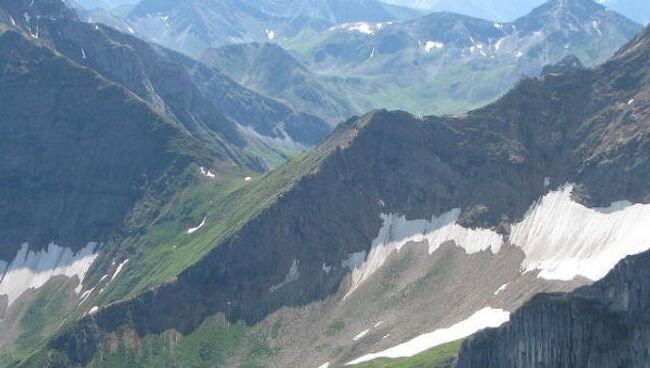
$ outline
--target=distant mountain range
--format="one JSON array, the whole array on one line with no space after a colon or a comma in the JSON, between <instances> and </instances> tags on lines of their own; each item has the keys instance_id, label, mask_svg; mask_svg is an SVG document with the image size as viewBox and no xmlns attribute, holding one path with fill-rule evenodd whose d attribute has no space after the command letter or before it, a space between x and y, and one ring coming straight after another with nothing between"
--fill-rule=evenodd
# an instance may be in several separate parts
<instances>
[{"instance_id":1,"label":"distant mountain range","mask_svg":"<svg viewBox=\"0 0 650 368\"><path fill-rule=\"evenodd\" d=\"M461 14L494 21L505 22L512 21L528 13L534 8L544 3L546 0L519 0L515 1L509 0L384 0L384 2L397 5L422 9L428 11L434 11L438 12L442 11L453 12Z\"/></svg>"},{"instance_id":2,"label":"distant mountain range","mask_svg":"<svg viewBox=\"0 0 650 368\"><path fill-rule=\"evenodd\" d=\"M143 0L131 12L126 19L139 35L174 49L193 54L206 48L234 43L269 41L279 42L305 34L314 34L337 24L356 21L364 21L375 22L415 17L420 12L410 9L381 3L376 0L296 0L286 1L252 0L215 1L201 0L173 1Z\"/></svg>"},{"instance_id":3,"label":"distant mountain range","mask_svg":"<svg viewBox=\"0 0 650 368\"><path fill-rule=\"evenodd\" d=\"M397 5L416 8L428 11L449 11L480 18L503 22L511 21L526 14L536 7L544 3L544 0L522 0L518 1L506 0L384 0L384 2ZM597 2L604 5L610 9L620 13L641 24L646 25L650 20L650 3L644 0L594 0Z\"/></svg>"},{"instance_id":4,"label":"distant mountain range","mask_svg":"<svg viewBox=\"0 0 650 368\"><path fill-rule=\"evenodd\" d=\"M347 95L349 100L360 111L377 108L401 109L422 114L456 113L479 106L495 99L509 89L523 76L536 76L544 66L558 62L568 55L575 55L586 65L598 64L610 56L641 29L639 25L589 0L553 0L511 23L498 23L451 13L434 13L408 21L375 23L350 23L333 27L312 41L286 44L307 69L316 71L331 83L335 83L338 91Z\"/></svg>"}]
</instances>

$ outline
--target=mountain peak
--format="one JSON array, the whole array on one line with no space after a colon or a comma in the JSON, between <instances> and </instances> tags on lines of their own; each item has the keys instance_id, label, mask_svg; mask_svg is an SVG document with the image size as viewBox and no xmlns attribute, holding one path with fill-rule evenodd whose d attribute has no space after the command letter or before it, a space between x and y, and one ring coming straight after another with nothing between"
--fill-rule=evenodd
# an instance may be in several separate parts
<instances>
[{"instance_id":1,"label":"mountain peak","mask_svg":"<svg viewBox=\"0 0 650 368\"><path fill-rule=\"evenodd\" d=\"M23 22L30 23L32 18L44 18L67 19L78 19L77 15L74 10L70 9L63 1L59 0L0 0L0 17L4 14L13 18L15 22Z\"/></svg>"}]
</instances>

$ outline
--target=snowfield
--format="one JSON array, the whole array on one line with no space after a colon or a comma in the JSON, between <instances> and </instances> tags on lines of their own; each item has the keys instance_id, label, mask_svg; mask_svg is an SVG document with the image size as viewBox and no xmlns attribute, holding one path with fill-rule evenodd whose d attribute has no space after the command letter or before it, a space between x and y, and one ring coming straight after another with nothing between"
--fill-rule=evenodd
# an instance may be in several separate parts
<instances>
[{"instance_id":1,"label":"snowfield","mask_svg":"<svg viewBox=\"0 0 650 368\"><path fill-rule=\"evenodd\" d=\"M560 190L549 193L530 208L523 221L513 226L510 238L511 243L522 248L526 256L523 266L524 271L540 271L539 277L550 280L571 280L579 276L585 277L594 281L601 279L620 261L627 256L637 254L650 249L650 205L634 204L627 202L617 202L606 208L589 208L572 201L571 196L573 186L567 185Z\"/></svg>"},{"instance_id":2,"label":"snowfield","mask_svg":"<svg viewBox=\"0 0 650 368\"><path fill-rule=\"evenodd\" d=\"M496 232L486 229L470 229L462 227L456 223L461 212L460 209L454 209L438 217L433 216L431 220L408 220L403 216L391 214L387 215L382 215L383 225L373 243L370 251L364 262L354 262L347 261L346 265L352 269L352 285L346 296L346 298L362 283L378 270L393 252L398 252L407 244L412 243L427 242L429 249L429 254L433 254L442 244L452 241L458 246L464 249L468 254L472 254L489 249L494 253L498 252L503 242L502 237ZM358 261L358 253L356 257Z\"/></svg>"},{"instance_id":3,"label":"snowfield","mask_svg":"<svg viewBox=\"0 0 650 368\"><path fill-rule=\"evenodd\" d=\"M447 328L438 329L433 332L421 335L409 341L383 351L366 355L349 362L345 365L359 364L379 358L400 358L413 356L432 348L465 338L483 329L498 327L510 320L510 313L504 310L487 307L477 312L470 317L462 321Z\"/></svg>"},{"instance_id":4,"label":"snowfield","mask_svg":"<svg viewBox=\"0 0 650 368\"><path fill-rule=\"evenodd\" d=\"M620 261L627 256L637 254L650 249L650 205L617 202L606 208L588 208L572 200L571 195L573 186L568 184L558 190L550 192L531 206L521 222L513 224L509 239L510 243L521 248L526 255L522 267L523 272L539 271L538 277L550 280L569 281L581 276L595 281L602 278ZM345 299L381 267L393 252L398 252L407 244L426 242L429 248L429 254L433 254L442 244L452 241L469 255L490 249L494 253L498 253L505 241L504 237L491 229L465 228L456 223L461 213L460 209L454 209L446 213L428 220L407 220L404 216L393 214L382 214L383 225L372 244L370 252L365 259L363 253L352 255L342 263L352 270L350 287Z\"/></svg>"},{"instance_id":5,"label":"snowfield","mask_svg":"<svg viewBox=\"0 0 650 368\"><path fill-rule=\"evenodd\" d=\"M31 289L37 289L43 286L52 278L58 276L64 276L70 278L77 278L79 283L75 290L79 294L82 289L82 284L86 273L98 255L95 251L98 247L97 243L90 243L76 254L69 249L52 243L47 248L39 251L29 251L29 244L23 244L13 261L8 264L0 260L0 272L2 276L0 283L0 295L8 295L8 307L25 292Z\"/></svg>"}]
</instances>

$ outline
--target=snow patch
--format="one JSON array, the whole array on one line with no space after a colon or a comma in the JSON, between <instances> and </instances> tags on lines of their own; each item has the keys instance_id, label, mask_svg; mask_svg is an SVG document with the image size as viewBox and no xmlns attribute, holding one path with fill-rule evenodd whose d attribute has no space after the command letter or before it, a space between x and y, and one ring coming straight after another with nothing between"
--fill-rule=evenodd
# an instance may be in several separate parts
<instances>
[{"instance_id":1,"label":"snow patch","mask_svg":"<svg viewBox=\"0 0 650 368\"><path fill-rule=\"evenodd\" d=\"M339 30L357 32L368 35L374 35L378 31L388 25L392 25L392 22L380 23L355 22L354 22L350 23L342 24L333 28L334 30L338 29Z\"/></svg>"},{"instance_id":2,"label":"snow patch","mask_svg":"<svg viewBox=\"0 0 650 368\"><path fill-rule=\"evenodd\" d=\"M111 278L111 281L113 281L119 274L122 270L123 268L129 260L128 258L118 265L114 273Z\"/></svg>"},{"instance_id":3,"label":"snow patch","mask_svg":"<svg viewBox=\"0 0 650 368\"><path fill-rule=\"evenodd\" d=\"M83 48L81 49L82 59L86 60L87 58L87 56L84 49Z\"/></svg>"},{"instance_id":4,"label":"snow patch","mask_svg":"<svg viewBox=\"0 0 650 368\"><path fill-rule=\"evenodd\" d=\"M637 254L650 249L650 205L638 204L634 205L626 201L613 203L609 208L588 208L571 199L572 185L566 185L563 189L547 194L529 209L522 222L514 225L510 237L511 243L522 248L526 256L523 266L524 271L540 270L539 277L550 280L572 280L579 275L595 281L601 279L621 260L627 256Z\"/></svg>"},{"instance_id":5,"label":"snow patch","mask_svg":"<svg viewBox=\"0 0 650 368\"><path fill-rule=\"evenodd\" d=\"M187 230L187 234L192 234L200 229L205 225L207 218L206 216L199 225L195 227L190 228Z\"/></svg>"},{"instance_id":6,"label":"snow patch","mask_svg":"<svg viewBox=\"0 0 650 368\"><path fill-rule=\"evenodd\" d=\"M94 315L99 309L99 307L98 306L94 306L88 311L88 315Z\"/></svg>"},{"instance_id":7,"label":"snow patch","mask_svg":"<svg viewBox=\"0 0 650 368\"><path fill-rule=\"evenodd\" d=\"M344 298L348 297L357 287L383 265L387 258L394 252L399 252L403 246L409 243L427 242L429 249L429 254L433 254L442 244L451 241L463 249L469 254L480 252L489 249L494 253L498 252L503 242L501 235L489 229L469 229L456 224L461 212L458 208L450 211L438 217L433 216L431 220L408 220L403 216L392 214L382 214L383 224L377 237L373 242L370 252L364 262L359 262L359 253L355 254L354 264L349 258L342 264L352 270L352 285Z\"/></svg>"},{"instance_id":8,"label":"snow patch","mask_svg":"<svg viewBox=\"0 0 650 368\"><path fill-rule=\"evenodd\" d=\"M326 273L327 274L329 274L331 272L332 268L332 266L328 266L325 262L323 262L322 267L322 271Z\"/></svg>"},{"instance_id":9,"label":"snow patch","mask_svg":"<svg viewBox=\"0 0 650 368\"><path fill-rule=\"evenodd\" d=\"M266 29L265 32L269 40L273 40L275 37L275 31L271 29Z\"/></svg>"},{"instance_id":10,"label":"snow patch","mask_svg":"<svg viewBox=\"0 0 650 368\"><path fill-rule=\"evenodd\" d=\"M299 269L299 261L296 259L294 259L292 264L288 273L285 277L284 281L279 284L271 286L269 289L272 293L276 291L290 283L295 281L299 279L300 274Z\"/></svg>"},{"instance_id":11,"label":"snow patch","mask_svg":"<svg viewBox=\"0 0 650 368\"><path fill-rule=\"evenodd\" d=\"M506 284L501 285L494 293L495 296L506 290L507 286L508 288L509 283L504 283Z\"/></svg>"},{"instance_id":12,"label":"snow patch","mask_svg":"<svg viewBox=\"0 0 650 368\"><path fill-rule=\"evenodd\" d=\"M353 341L357 341L361 339L365 336L370 332L370 329L366 329L368 330L365 330L356 335L353 339Z\"/></svg>"},{"instance_id":13,"label":"snow patch","mask_svg":"<svg viewBox=\"0 0 650 368\"><path fill-rule=\"evenodd\" d=\"M248 182L252 180L252 177L245 177L244 180L246 182Z\"/></svg>"},{"instance_id":14,"label":"snow patch","mask_svg":"<svg viewBox=\"0 0 650 368\"><path fill-rule=\"evenodd\" d=\"M369 354L349 362L345 365L359 364L379 358L400 358L413 356L426 350L470 336L483 329L498 327L510 320L510 313L504 310L487 307L477 312L467 319L447 328L439 329L433 332L421 335L407 342L377 353Z\"/></svg>"},{"instance_id":15,"label":"snow patch","mask_svg":"<svg viewBox=\"0 0 650 368\"><path fill-rule=\"evenodd\" d=\"M444 43L436 41L427 41L424 46L425 51L428 53L432 50L435 49L441 49L445 46Z\"/></svg>"},{"instance_id":16,"label":"snow patch","mask_svg":"<svg viewBox=\"0 0 650 368\"><path fill-rule=\"evenodd\" d=\"M79 279L79 283L75 290L78 295L82 290L83 281L88 270L98 255L95 252L97 248L97 243L90 243L76 254L71 250L52 243L45 249L33 252L29 250L29 245L25 243L10 264L0 261L0 271L2 275L0 279L0 295L8 295L8 307L25 292L31 289L39 289L55 276L62 276Z\"/></svg>"},{"instance_id":17,"label":"snow patch","mask_svg":"<svg viewBox=\"0 0 650 368\"><path fill-rule=\"evenodd\" d=\"M16 23L13 17L10 17L10 20L13 26L16 26Z\"/></svg>"},{"instance_id":18,"label":"snow patch","mask_svg":"<svg viewBox=\"0 0 650 368\"><path fill-rule=\"evenodd\" d=\"M210 178L214 178L216 177L215 174L208 169L203 168L205 167L200 167L200 171L202 175Z\"/></svg>"},{"instance_id":19,"label":"snow patch","mask_svg":"<svg viewBox=\"0 0 650 368\"><path fill-rule=\"evenodd\" d=\"M327 362L325 363L318 367L321 368L329 368L330 364L331 363Z\"/></svg>"}]
</instances>

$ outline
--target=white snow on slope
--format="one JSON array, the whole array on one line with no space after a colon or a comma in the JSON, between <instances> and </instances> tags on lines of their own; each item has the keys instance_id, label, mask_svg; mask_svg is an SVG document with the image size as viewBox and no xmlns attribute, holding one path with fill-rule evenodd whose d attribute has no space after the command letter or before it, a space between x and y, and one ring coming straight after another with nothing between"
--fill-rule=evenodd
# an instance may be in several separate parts
<instances>
[{"instance_id":1,"label":"white snow on slope","mask_svg":"<svg viewBox=\"0 0 650 368\"><path fill-rule=\"evenodd\" d=\"M200 171L202 175L210 178L214 178L216 177L214 173L213 174L210 170L206 170L204 167L200 167Z\"/></svg>"},{"instance_id":2,"label":"white snow on slope","mask_svg":"<svg viewBox=\"0 0 650 368\"><path fill-rule=\"evenodd\" d=\"M468 337L485 328L492 328L500 326L509 320L510 316L509 312L499 309L495 309L488 307L477 312L470 317L450 327L437 330L433 332L421 335L409 341L383 351L366 355L347 363L346 365L358 364L370 361L379 358L396 358L409 357L438 346Z\"/></svg>"},{"instance_id":3,"label":"white snow on slope","mask_svg":"<svg viewBox=\"0 0 650 368\"><path fill-rule=\"evenodd\" d=\"M332 28L332 30L336 30L351 31L362 33L368 35L374 35L378 31L388 25L392 25L392 22L380 23L352 22L354 23L346 23Z\"/></svg>"},{"instance_id":4,"label":"white snow on slope","mask_svg":"<svg viewBox=\"0 0 650 368\"><path fill-rule=\"evenodd\" d=\"M192 234L202 228L205 224L207 218L204 218L200 224L198 226L187 229L187 234Z\"/></svg>"},{"instance_id":5,"label":"white snow on slope","mask_svg":"<svg viewBox=\"0 0 650 368\"><path fill-rule=\"evenodd\" d=\"M637 254L650 249L650 205L634 204L627 202L617 202L606 208L588 208L571 200L572 185L567 185L563 189L548 194L530 208L523 221L513 226L510 239L513 244L522 248L527 257L522 266L525 271L540 270L539 278L553 280L571 280L578 276L583 276L592 280L602 279L620 260L629 255Z\"/></svg>"},{"instance_id":6,"label":"white snow on slope","mask_svg":"<svg viewBox=\"0 0 650 368\"><path fill-rule=\"evenodd\" d=\"M122 270L123 268L129 260L128 258L118 265L114 273L111 278L111 281L113 281L119 274Z\"/></svg>"},{"instance_id":7,"label":"white snow on slope","mask_svg":"<svg viewBox=\"0 0 650 368\"><path fill-rule=\"evenodd\" d=\"M427 41L424 47L426 52L429 53L431 50L436 49L441 49L444 47L444 43L435 41Z\"/></svg>"},{"instance_id":8,"label":"white snow on slope","mask_svg":"<svg viewBox=\"0 0 650 368\"><path fill-rule=\"evenodd\" d=\"M532 205L521 222L513 224L509 239L512 244L521 248L526 256L522 266L523 272L540 270L539 277L551 280L571 280L579 276L585 277L595 281L602 278L621 260L627 256L637 254L650 249L650 205L617 202L606 208L589 208L571 200L572 185L567 185L559 190L550 192ZM460 213L459 208L429 220L406 220L404 216L382 214L383 225L367 256L363 252L355 254L341 264L351 270L351 286L344 299L354 292L356 288L378 270L393 252L399 252L404 245L413 242L427 242L430 255L446 242L452 241L469 255L489 249L498 254L503 242L502 236L493 230L464 228L456 223Z\"/></svg>"},{"instance_id":9,"label":"white snow on slope","mask_svg":"<svg viewBox=\"0 0 650 368\"><path fill-rule=\"evenodd\" d=\"M86 273L98 255L95 251L97 247L97 243L90 243L77 253L73 253L69 248L65 248L52 243L45 249L38 251L30 251L28 244L23 244L19 252L10 264L0 261L0 271L2 275L0 283L0 295L8 295L8 307L20 296L25 292L31 289L37 289L43 286L52 278L58 276L65 276L71 278L77 277L79 283L75 290L77 294L81 292L83 281Z\"/></svg>"},{"instance_id":10,"label":"white snow on slope","mask_svg":"<svg viewBox=\"0 0 650 368\"><path fill-rule=\"evenodd\" d=\"M275 37L275 31L271 29L266 29L265 32L269 40L273 40Z\"/></svg>"},{"instance_id":11,"label":"white snow on slope","mask_svg":"<svg viewBox=\"0 0 650 368\"><path fill-rule=\"evenodd\" d=\"M353 339L353 341L357 341L361 339L365 336L370 332L370 329L367 329L357 334Z\"/></svg>"},{"instance_id":12,"label":"white snow on slope","mask_svg":"<svg viewBox=\"0 0 650 368\"><path fill-rule=\"evenodd\" d=\"M472 254L489 249L494 253L498 252L503 241L501 235L491 230L483 229L470 229L462 227L456 223L460 214L460 209L454 209L438 217L433 216L431 220L407 220L404 216L382 214L383 224L377 237L373 242L370 252L363 263L352 264L352 285L345 297L346 298L364 281L383 265L387 258L394 252L399 252L403 246L408 243L426 241L429 247L429 254L433 254L443 243L454 241L456 245L464 249L468 254Z\"/></svg>"},{"instance_id":13,"label":"white snow on slope","mask_svg":"<svg viewBox=\"0 0 650 368\"><path fill-rule=\"evenodd\" d=\"M510 283L506 283L502 285L493 293L493 295L497 295L502 292L506 290Z\"/></svg>"},{"instance_id":14,"label":"white snow on slope","mask_svg":"<svg viewBox=\"0 0 650 368\"><path fill-rule=\"evenodd\" d=\"M294 281L298 280L300 273L298 269L299 265L300 262L296 259L294 259L288 273L285 277L284 281L276 285L270 286L269 291L273 293L281 288Z\"/></svg>"}]
</instances>

